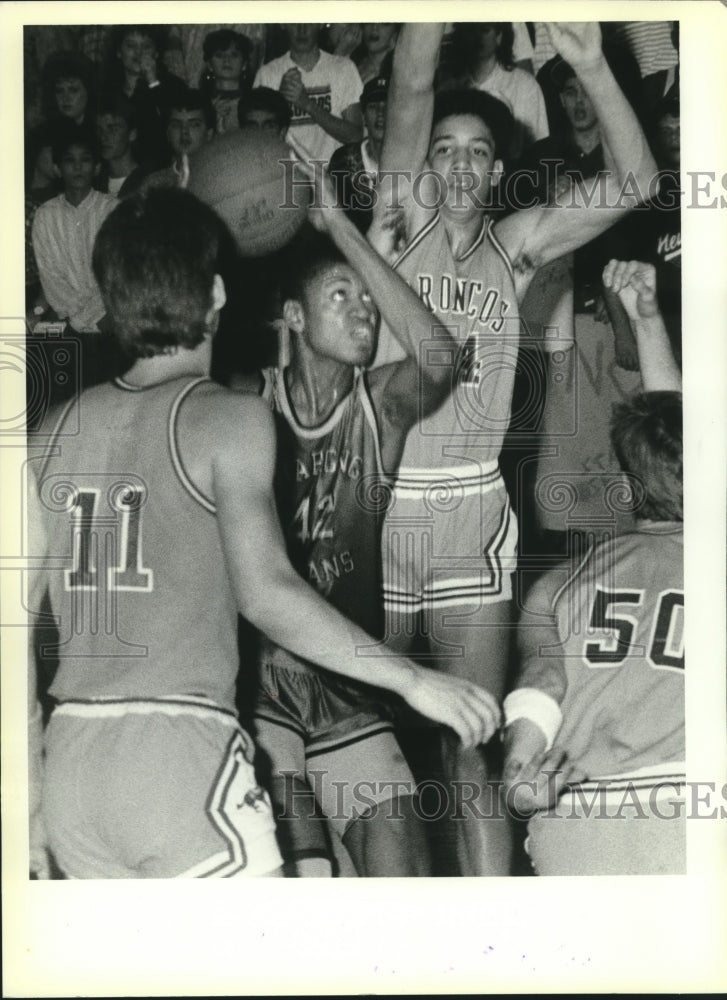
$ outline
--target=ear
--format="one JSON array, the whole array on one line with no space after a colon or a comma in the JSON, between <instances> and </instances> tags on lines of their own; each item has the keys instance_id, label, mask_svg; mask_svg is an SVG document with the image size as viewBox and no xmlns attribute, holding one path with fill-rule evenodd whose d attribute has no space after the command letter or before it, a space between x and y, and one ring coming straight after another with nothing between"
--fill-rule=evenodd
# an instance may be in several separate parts
<instances>
[{"instance_id":1,"label":"ear","mask_svg":"<svg viewBox=\"0 0 727 1000\"><path fill-rule=\"evenodd\" d=\"M305 318L303 308L300 302L294 299L287 299L283 305L283 318L289 330L299 334L302 333L305 327Z\"/></svg>"},{"instance_id":2,"label":"ear","mask_svg":"<svg viewBox=\"0 0 727 1000\"><path fill-rule=\"evenodd\" d=\"M504 172L504 165L502 159L496 159L493 164L492 169L490 172L491 176L491 183L493 187L498 185Z\"/></svg>"},{"instance_id":3,"label":"ear","mask_svg":"<svg viewBox=\"0 0 727 1000\"><path fill-rule=\"evenodd\" d=\"M227 300L226 291L223 279L219 274L215 274L213 279L212 294L212 313L218 313L223 308Z\"/></svg>"}]
</instances>

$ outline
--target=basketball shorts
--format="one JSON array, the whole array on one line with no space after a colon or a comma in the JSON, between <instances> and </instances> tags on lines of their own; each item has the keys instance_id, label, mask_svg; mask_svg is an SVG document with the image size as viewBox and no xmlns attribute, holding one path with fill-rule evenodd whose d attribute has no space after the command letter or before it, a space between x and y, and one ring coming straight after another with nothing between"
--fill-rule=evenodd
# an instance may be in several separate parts
<instances>
[{"instance_id":1,"label":"basketball shorts","mask_svg":"<svg viewBox=\"0 0 727 1000\"><path fill-rule=\"evenodd\" d=\"M575 785L561 796L553 809L535 814L529 822L526 848L537 875L647 875L686 874L685 775L677 773L656 782L642 777L594 780Z\"/></svg>"},{"instance_id":2,"label":"basketball shorts","mask_svg":"<svg viewBox=\"0 0 727 1000\"><path fill-rule=\"evenodd\" d=\"M475 607L510 600L512 596L512 574L516 568L517 524L497 462L486 465L471 465L422 473L400 470L385 520L382 542L385 608L388 615L399 614L414 615L427 610L457 606Z\"/></svg>"},{"instance_id":3,"label":"basketball shorts","mask_svg":"<svg viewBox=\"0 0 727 1000\"><path fill-rule=\"evenodd\" d=\"M401 795L414 794L414 780L393 732L394 711L383 693L377 699L378 689L346 682L322 672L273 663L263 658L253 722L256 744L269 761L272 773L289 772L304 761L305 772L295 775L311 787L323 813L341 836L352 821L380 803Z\"/></svg>"},{"instance_id":4,"label":"basketball shorts","mask_svg":"<svg viewBox=\"0 0 727 1000\"><path fill-rule=\"evenodd\" d=\"M46 733L46 760L43 791L43 812L53 855L68 878L141 878L257 876L268 874L283 864L276 843L272 808L267 794L256 783L253 767L253 743L233 714L203 699L182 696L150 700L108 700L60 703L53 712Z\"/></svg>"}]
</instances>

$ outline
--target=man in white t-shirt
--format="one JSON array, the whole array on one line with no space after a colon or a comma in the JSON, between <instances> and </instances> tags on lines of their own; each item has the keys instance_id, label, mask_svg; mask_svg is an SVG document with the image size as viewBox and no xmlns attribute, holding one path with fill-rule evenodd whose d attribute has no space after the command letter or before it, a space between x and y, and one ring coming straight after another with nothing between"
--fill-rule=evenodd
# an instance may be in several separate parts
<instances>
[{"instance_id":1,"label":"man in white t-shirt","mask_svg":"<svg viewBox=\"0 0 727 1000\"><path fill-rule=\"evenodd\" d=\"M358 102L362 91L361 79L353 62L346 57L332 55L318 48L319 24L285 24L291 48L284 55L265 64L257 71L253 87L267 87L280 91L291 106L292 115L290 128L313 158L328 161L336 148L345 143L360 142L363 137L362 119Z\"/></svg>"}]
</instances>

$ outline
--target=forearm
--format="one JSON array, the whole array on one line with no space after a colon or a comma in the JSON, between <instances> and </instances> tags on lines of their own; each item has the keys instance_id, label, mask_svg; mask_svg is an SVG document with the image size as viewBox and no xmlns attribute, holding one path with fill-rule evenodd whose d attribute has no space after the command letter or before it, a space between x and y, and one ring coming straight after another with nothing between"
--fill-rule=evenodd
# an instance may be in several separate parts
<instances>
[{"instance_id":1,"label":"forearm","mask_svg":"<svg viewBox=\"0 0 727 1000\"><path fill-rule=\"evenodd\" d=\"M658 312L655 316L645 319L641 318L631 321L635 336L643 387L644 391L656 391L663 390L682 391L681 373L674 357L666 328L661 316Z\"/></svg>"},{"instance_id":2,"label":"forearm","mask_svg":"<svg viewBox=\"0 0 727 1000\"><path fill-rule=\"evenodd\" d=\"M421 343L432 337L432 327L438 322L414 292L370 244L367 240L345 216L339 216L329 232L333 240L365 281L370 290L381 317L408 355L418 360ZM448 330L442 326L442 347L456 343ZM437 370L445 370L443 365Z\"/></svg>"},{"instance_id":3,"label":"forearm","mask_svg":"<svg viewBox=\"0 0 727 1000\"><path fill-rule=\"evenodd\" d=\"M657 169L642 129L632 108L615 79L602 53L600 59L588 66L578 68L578 76L593 105L598 117L606 162L614 168L616 184L622 187L631 173L638 183L642 201L649 197L649 187Z\"/></svg>"},{"instance_id":4,"label":"forearm","mask_svg":"<svg viewBox=\"0 0 727 1000\"><path fill-rule=\"evenodd\" d=\"M385 652L385 647L379 647L374 655L364 655L363 650L372 651L376 644L375 640L334 608L292 570L288 571L281 567L272 574L263 587L257 587L243 603L242 613L274 642L301 657L336 673L355 680L383 688L403 696L415 680L416 668L404 657ZM280 614L280 607L286 608L285 615Z\"/></svg>"},{"instance_id":5,"label":"forearm","mask_svg":"<svg viewBox=\"0 0 727 1000\"><path fill-rule=\"evenodd\" d=\"M328 134L342 144L361 141L363 137L362 124L350 121L345 118L335 116L308 97L302 104L303 108L318 125Z\"/></svg>"}]
</instances>

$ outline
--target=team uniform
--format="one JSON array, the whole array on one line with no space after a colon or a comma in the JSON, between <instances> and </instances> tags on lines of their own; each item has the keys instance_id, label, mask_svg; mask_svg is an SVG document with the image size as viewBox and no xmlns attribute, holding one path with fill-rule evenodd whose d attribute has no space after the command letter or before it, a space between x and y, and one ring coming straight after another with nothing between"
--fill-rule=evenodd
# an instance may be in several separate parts
<instances>
[{"instance_id":1,"label":"team uniform","mask_svg":"<svg viewBox=\"0 0 727 1000\"><path fill-rule=\"evenodd\" d=\"M684 872L685 856L684 784L685 780L683 533L681 522L642 522L635 532L611 538L591 548L552 602L567 675L567 692L561 708L564 720L555 741L585 770L588 780L567 790L550 812L537 813L529 823L528 849L538 874L656 874ZM551 822L555 818L568 818L569 822Z\"/></svg>"},{"instance_id":2,"label":"team uniform","mask_svg":"<svg viewBox=\"0 0 727 1000\"><path fill-rule=\"evenodd\" d=\"M49 693L58 701L47 728L43 810L53 853L66 876L74 878L262 875L280 866L270 802L254 777L252 741L237 723L234 682L238 671L237 606L226 571L213 501L200 492L184 470L177 442L177 419L186 399L209 379L184 377L139 389L120 379L87 391L61 414L48 446L38 485L49 544L48 587L52 612L59 626L58 669Z\"/></svg>"},{"instance_id":3,"label":"team uniform","mask_svg":"<svg viewBox=\"0 0 727 1000\"><path fill-rule=\"evenodd\" d=\"M276 495L291 564L337 609L378 640L383 634L380 561L381 526L389 493L383 472L376 418L363 371L356 370L353 388L321 425L309 429L297 420L285 383L284 370L266 370L264 395L275 411L278 427ZM256 741L276 765L282 745L297 759L305 759L308 777L327 816L344 831L349 822L374 802L392 798L392 788L379 788L380 782L414 782L393 734L393 709L384 692L332 673L292 654L263 637L258 698L254 718ZM356 802L356 782L367 782L366 802ZM376 655L376 641L361 655Z\"/></svg>"},{"instance_id":4,"label":"team uniform","mask_svg":"<svg viewBox=\"0 0 727 1000\"><path fill-rule=\"evenodd\" d=\"M451 366L454 389L437 410L419 421L408 434L384 531L383 547L385 604L388 613L416 614L426 608L486 604L510 599L518 529L497 462L509 423L520 332L520 326L511 261L495 236L491 219L483 218L482 227L469 250L454 258L443 222L437 212L411 241L393 266L433 313L432 340L422 346L430 362ZM375 366L401 359L404 353L389 330L382 325ZM446 326L460 345L456 351L437 345L437 332Z\"/></svg>"}]
</instances>

